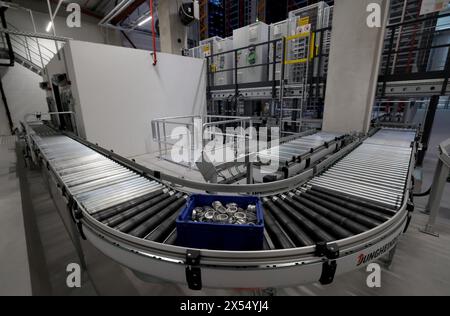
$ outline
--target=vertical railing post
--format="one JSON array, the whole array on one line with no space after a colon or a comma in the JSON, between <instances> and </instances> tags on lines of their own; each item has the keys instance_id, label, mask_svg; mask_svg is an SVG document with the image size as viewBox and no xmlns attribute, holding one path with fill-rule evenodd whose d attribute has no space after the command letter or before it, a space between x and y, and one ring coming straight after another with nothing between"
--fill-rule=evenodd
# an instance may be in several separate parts
<instances>
[{"instance_id":1,"label":"vertical railing post","mask_svg":"<svg viewBox=\"0 0 450 316\"><path fill-rule=\"evenodd\" d=\"M315 102L317 107L319 103L320 93L320 85L323 80L322 79L323 52L324 39L325 35L325 29L321 29L320 34L319 43L317 55L318 59L318 70L316 82Z\"/></svg>"},{"instance_id":2,"label":"vertical railing post","mask_svg":"<svg viewBox=\"0 0 450 316\"><path fill-rule=\"evenodd\" d=\"M24 36L25 46L25 53L26 51L25 55L26 59L27 59L32 63L30 48L28 43L28 39L27 36Z\"/></svg>"},{"instance_id":3,"label":"vertical railing post","mask_svg":"<svg viewBox=\"0 0 450 316\"><path fill-rule=\"evenodd\" d=\"M386 68L384 72L383 85L381 97L385 97L386 92L387 82L388 77L390 68L390 63L392 55L393 51L392 53L394 43L395 31L395 27L392 27L391 29L391 33L389 42L388 53L386 63Z\"/></svg>"},{"instance_id":4,"label":"vertical railing post","mask_svg":"<svg viewBox=\"0 0 450 316\"><path fill-rule=\"evenodd\" d=\"M160 121L157 121L157 133L158 143L159 153L159 157L160 159L164 158L162 156L162 144L160 128Z\"/></svg>"},{"instance_id":5,"label":"vertical railing post","mask_svg":"<svg viewBox=\"0 0 450 316\"><path fill-rule=\"evenodd\" d=\"M167 122L163 121L163 127L164 143L164 148L165 156L167 156L168 152L167 142L167 138L166 123Z\"/></svg>"},{"instance_id":6,"label":"vertical railing post","mask_svg":"<svg viewBox=\"0 0 450 316\"><path fill-rule=\"evenodd\" d=\"M267 48L266 69L266 73L267 73L266 77L266 81L268 82L270 78L270 47L272 39L271 37L270 26L268 26L268 35Z\"/></svg>"},{"instance_id":7,"label":"vertical railing post","mask_svg":"<svg viewBox=\"0 0 450 316\"><path fill-rule=\"evenodd\" d=\"M210 56L207 56L206 58L207 66L206 64L207 69L206 70L206 74L207 84L206 82L207 88L207 106L209 109L207 108L207 114L209 114L211 110L212 99L211 96L211 89L210 70L210 64L211 64L210 60Z\"/></svg>"},{"instance_id":8,"label":"vertical railing post","mask_svg":"<svg viewBox=\"0 0 450 316\"><path fill-rule=\"evenodd\" d=\"M39 40L40 39L36 38L36 42L39 56L41 64L42 70L43 73L44 69L45 66L42 54L40 45ZM30 16L32 22L34 33L37 33L37 29L35 23L34 17L32 12L33 11L29 10Z\"/></svg>"},{"instance_id":9,"label":"vertical railing post","mask_svg":"<svg viewBox=\"0 0 450 316\"><path fill-rule=\"evenodd\" d=\"M195 127L194 125L192 132L189 124L186 124L186 132L189 134L186 136L189 136L188 145L188 163L189 169L192 169L192 164L195 163L195 159L191 158L193 157L193 148L194 143L193 140Z\"/></svg>"},{"instance_id":10,"label":"vertical railing post","mask_svg":"<svg viewBox=\"0 0 450 316\"><path fill-rule=\"evenodd\" d=\"M235 87L235 112L237 115L238 99L239 92L238 77L238 50L235 50L234 55L234 69Z\"/></svg>"},{"instance_id":11,"label":"vertical railing post","mask_svg":"<svg viewBox=\"0 0 450 316\"><path fill-rule=\"evenodd\" d=\"M272 44L273 48L272 63L272 98L275 99L276 97L276 68L278 63L277 62L277 54L276 49L277 41L274 41ZM270 59L269 62L270 64ZM270 47L270 44L269 45Z\"/></svg>"},{"instance_id":12,"label":"vertical railing post","mask_svg":"<svg viewBox=\"0 0 450 316\"><path fill-rule=\"evenodd\" d=\"M286 46L287 44L286 37L283 37L282 44L283 42L282 49L282 57L281 66L280 87L280 101L279 108L280 114L279 112L280 120L280 133L282 133L284 129L283 123L284 103L284 88L285 82L286 62Z\"/></svg>"}]
</instances>

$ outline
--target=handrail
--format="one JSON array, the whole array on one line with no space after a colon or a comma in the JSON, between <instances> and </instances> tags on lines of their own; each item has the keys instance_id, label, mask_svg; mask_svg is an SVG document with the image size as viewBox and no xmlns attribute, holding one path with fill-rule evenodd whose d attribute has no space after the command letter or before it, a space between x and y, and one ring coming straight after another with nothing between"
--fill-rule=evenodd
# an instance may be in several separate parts
<instances>
[{"instance_id":1,"label":"handrail","mask_svg":"<svg viewBox=\"0 0 450 316\"><path fill-rule=\"evenodd\" d=\"M435 16L426 16L422 18L410 20L408 21L391 24L387 25L387 27L388 29L395 28L402 26L418 23L428 21L428 20L444 18L450 16L450 13L444 13L446 14L442 14Z\"/></svg>"},{"instance_id":2,"label":"handrail","mask_svg":"<svg viewBox=\"0 0 450 316\"><path fill-rule=\"evenodd\" d=\"M54 55L55 53L55 52L45 46L44 46L41 44L36 40L31 37L27 37L23 35L12 35L11 38L14 38L18 39L16 40L21 42L24 46L26 41L21 38L20 36L22 36L26 38L30 39L34 42L35 42L38 47L39 45L41 49L42 48L43 48ZM36 46L32 46L35 47L37 47Z\"/></svg>"},{"instance_id":3,"label":"handrail","mask_svg":"<svg viewBox=\"0 0 450 316\"><path fill-rule=\"evenodd\" d=\"M30 37L45 39L58 41L61 42L67 42L72 39L71 38L65 37L48 35L39 33L29 33L20 31L16 31L3 28L0 28L0 32L8 34L23 36Z\"/></svg>"},{"instance_id":4,"label":"handrail","mask_svg":"<svg viewBox=\"0 0 450 316\"><path fill-rule=\"evenodd\" d=\"M380 65L380 72L379 81L383 84L380 97L386 96L387 82L396 79L404 81L422 79L445 79L441 91L436 91L436 94L444 95L450 75L450 51L444 52L445 62L443 65L431 63L433 57L432 52L440 49L444 50L450 48L450 44L445 43L441 44L435 43L433 39L436 33L445 31L443 30L436 30L439 19L450 16L450 13L443 14L434 14L404 22L396 23L387 26L387 34L384 40L384 47L382 53L382 61ZM414 29L404 30L404 26L416 26L421 24L421 28L415 27ZM403 44L394 45L396 41ZM398 61L403 57L402 62Z\"/></svg>"},{"instance_id":5,"label":"handrail","mask_svg":"<svg viewBox=\"0 0 450 316\"><path fill-rule=\"evenodd\" d=\"M37 43L35 44L41 47L39 48L42 48L46 50L54 55L55 53L55 52L43 45L39 43L37 39L33 37L29 36L21 35L14 35L12 36L16 36L21 39L21 38L17 36L22 36L30 39L31 41ZM13 24L8 23L8 27L11 27L13 30L18 31L20 31L17 28L12 25ZM25 43L25 40L23 40L23 43Z\"/></svg>"},{"instance_id":6,"label":"handrail","mask_svg":"<svg viewBox=\"0 0 450 316\"><path fill-rule=\"evenodd\" d=\"M11 39L13 41L24 46L25 47L24 43L17 40L18 39L14 36L12 36ZM39 52L38 52L35 50L30 48L28 45L27 50L33 53L38 56L39 56ZM50 59L51 61L52 56L46 55L48 54L41 53L41 55L46 57L45 59L49 61Z\"/></svg>"},{"instance_id":7,"label":"handrail","mask_svg":"<svg viewBox=\"0 0 450 316\"><path fill-rule=\"evenodd\" d=\"M38 58L36 57L27 56L26 52L20 51L21 50L15 52L20 56L20 57L25 59L29 62L33 64L34 66L39 68L39 70L41 70L41 66L37 65L39 64L35 62L38 61ZM40 56L33 52L33 54L39 57ZM14 48L17 49L17 47L13 45ZM44 60L47 62L50 60Z\"/></svg>"},{"instance_id":8,"label":"handrail","mask_svg":"<svg viewBox=\"0 0 450 316\"><path fill-rule=\"evenodd\" d=\"M35 68L40 72L50 61L57 52L43 45L39 42L39 38L50 40L54 40L57 42L65 42L69 40L69 38L61 37L49 36L45 34L40 34L36 32L36 27L34 33L21 32L18 28L10 23L6 23L7 28L0 28L0 33L3 40L3 34L9 34L16 55L30 63Z\"/></svg>"}]
</instances>

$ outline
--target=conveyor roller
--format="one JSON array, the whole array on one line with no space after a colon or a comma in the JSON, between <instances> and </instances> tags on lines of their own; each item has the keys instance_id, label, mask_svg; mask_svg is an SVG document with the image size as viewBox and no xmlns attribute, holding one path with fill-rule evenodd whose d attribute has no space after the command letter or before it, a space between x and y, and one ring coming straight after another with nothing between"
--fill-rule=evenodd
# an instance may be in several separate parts
<instances>
[{"instance_id":1,"label":"conveyor roller","mask_svg":"<svg viewBox=\"0 0 450 316\"><path fill-rule=\"evenodd\" d=\"M336 192L340 194L344 194L376 204L380 203L391 209L396 209L400 207L403 202L404 193L410 167L412 156L412 145L415 139L415 132L408 130L383 129L368 139L360 146L322 174L308 182L311 186Z\"/></svg>"},{"instance_id":2,"label":"conveyor roller","mask_svg":"<svg viewBox=\"0 0 450 316\"><path fill-rule=\"evenodd\" d=\"M338 273L343 273L357 268L357 257L368 252L376 252L380 248L387 250L393 247L406 224L406 203L410 186L411 168L413 164L415 131L382 129L349 153L345 152L321 173L289 187L282 193L272 193L262 197L265 221L265 235L264 250L253 252L231 252L200 249L200 266L205 286L214 287L262 287L295 285L319 280L329 256L326 251L317 252L317 248L333 244L341 250L339 256L331 260L337 261ZM135 271L177 282L185 282L187 248L177 247L176 218L187 203L188 194L180 192L168 183L163 183L118 158L114 158L103 151L75 138L62 135L45 126L35 126L31 139L50 175L56 178L65 193L83 214L76 217L88 239L108 256ZM325 145L340 135L321 133L280 145L282 156L295 160L297 156ZM331 153L336 149L330 147Z\"/></svg>"}]
</instances>

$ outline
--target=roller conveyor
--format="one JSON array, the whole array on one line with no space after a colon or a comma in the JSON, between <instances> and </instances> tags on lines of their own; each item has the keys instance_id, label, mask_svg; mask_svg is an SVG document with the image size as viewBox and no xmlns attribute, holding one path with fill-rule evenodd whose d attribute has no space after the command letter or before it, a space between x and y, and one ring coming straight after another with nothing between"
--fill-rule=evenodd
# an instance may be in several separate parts
<instances>
[{"instance_id":1,"label":"roller conveyor","mask_svg":"<svg viewBox=\"0 0 450 316\"><path fill-rule=\"evenodd\" d=\"M362 253L369 253L386 244L385 251L392 249L396 240L405 228L407 216L406 205L414 149L409 141L416 134L409 131L395 131L397 137L393 143L388 143L389 130L381 130L325 171L306 183L287 189L283 194L269 195L262 198L264 208L266 235L265 250L257 252L227 252L201 249L201 272L204 286L225 288L232 287L263 287L296 285L319 280L324 273L324 262L338 261L337 274L358 268L357 258ZM175 220L185 205L188 195L130 169L122 163L100 153L73 138L59 134L44 126L35 126L32 138L35 146L52 173L65 188L68 194L83 212L79 220L87 239L108 256L136 272L159 277L175 282L185 283L186 248L176 246ZM320 134L309 137L303 145L307 151L337 137L333 134ZM339 248L338 254L331 252L335 247Z\"/></svg>"},{"instance_id":2,"label":"roller conveyor","mask_svg":"<svg viewBox=\"0 0 450 316\"><path fill-rule=\"evenodd\" d=\"M72 194L74 199L80 203L90 214L94 214L108 208L152 193L162 189L163 185L155 181L151 181L141 176L87 147L66 136L59 135L43 136L37 136L37 143L42 154L47 157L49 165L53 167L55 172L66 186L68 192Z\"/></svg>"},{"instance_id":3,"label":"roller conveyor","mask_svg":"<svg viewBox=\"0 0 450 316\"><path fill-rule=\"evenodd\" d=\"M68 137L59 134L52 129L44 125L38 125L33 128L35 132L34 138L42 155L46 157L57 175L66 186L68 193L72 194L73 199L77 202L94 218L100 222L121 232L125 232L132 236L143 238L152 235L153 230L158 229L154 237L160 240L168 238L174 227L177 211L185 206L187 196L170 189L158 182L147 179L140 175ZM170 222L163 226L164 221Z\"/></svg>"},{"instance_id":4,"label":"roller conveyor","mask_svg":"<svg viewBox=\"0 0 450 316\"><path fill-rule=\"evenodd\" d=\"M302 137L282 144L269 150L264 150L258 153L258 157L264 161L269 160L275 158L279 159L282 164L287 165L296 161L301 156L312 152L325 145L326 143L334 141L344 136L343 134L335 133L318 132L318 133L311 135ZM274 152L278 152L279 156L275 157L271 154Z\"/></svg>"},{"instance_id":5,"label":"roller conveyor","mask_svg":"<svg viewBox=\"0 0 450 316\"><path fill-rule=\"evenodd\" d=\"M411 146L416 137L416 132L407 130L383 129L368 139L359 147L321 175L313 179L308 183L312 186L322 188L341 193L346 193L367 200L375 202L380 202L393 209L397 209L402 203L410 165L413 148Z\"/></svg>"},{"instance_id":6,"label":"roller conveyor","mask_svg":"<svg viewBox=\"0 0 450 316\"><path fill-rule=\"evenodd\" d=\"M271 217L280 217L279 224L284 231L288 232L289 238L301 238L299 243L304 245L310 245L319 242L329 242L354 236L368 231L382 224L390 219L395 214L391 211L390 216L386 215L385 209L375 206L368 207L364 201L359 201L355 199L352 202L340 200L338 195L332 193L327 194L327 199L322 199L324 194L306 186L299 190L295 190L286 194L269 198L264 198L265 215ZM279 232L274 232L269 229L269 234L274 240L278 238Z\"/></svg>"}]
</instances>

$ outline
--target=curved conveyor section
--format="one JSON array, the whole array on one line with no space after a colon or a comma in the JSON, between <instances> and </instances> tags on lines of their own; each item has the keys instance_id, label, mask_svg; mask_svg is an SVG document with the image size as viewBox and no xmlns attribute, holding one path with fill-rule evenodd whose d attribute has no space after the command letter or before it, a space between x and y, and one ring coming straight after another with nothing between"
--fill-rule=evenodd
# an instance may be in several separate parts
<instances>
[{"instance_id":1,"label":"curved conveyor section","mask_svg":"<svg viewBox=\"0 0 450 316\"><path fill-rule=\"evenodd\" d=\"M319 281L325 284L332 282L335 275L351 271L378 258L392 249L408 224L408 204L411 174L414 163L414 131L383 129L319 175L297 188L278 195L262 197L265 219L265 250L256 252L238 252L205 250L192 250L176 246L175 221L188 196L155 179L150 179L101 154L72 138L58 133L44 125L35 125L30 136L32 149L36 151L52 177L62 186L72 212L87 239L108 256L133 270L139 277L151 276L178 283L187 283L193 288L205 287L230 288L256 288L289 286ZM192 283L192 271L201 276Z\"/></svg>"}]
</instances>

